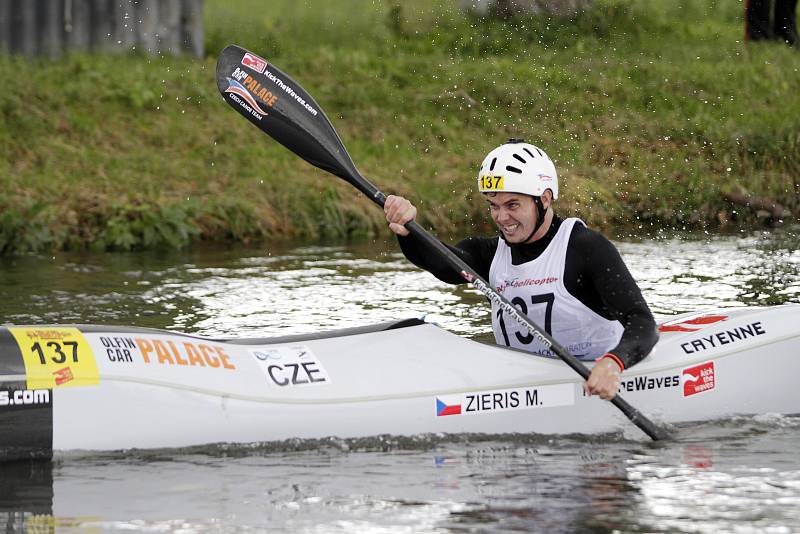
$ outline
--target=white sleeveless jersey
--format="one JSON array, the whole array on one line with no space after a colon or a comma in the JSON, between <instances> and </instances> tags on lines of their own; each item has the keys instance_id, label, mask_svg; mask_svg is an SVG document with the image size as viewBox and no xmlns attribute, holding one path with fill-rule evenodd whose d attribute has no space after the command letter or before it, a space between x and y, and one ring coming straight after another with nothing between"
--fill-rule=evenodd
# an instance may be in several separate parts
<instances>
[{"instance_id":1,"label":"white sleeveless jersey","mask_svg":"<svg viewBox=\"0 0 800 534\"><path fill-rule=\"evenodd\" d=\"M584 224L579 218L564 219L554 238L542 254L534 260L516 266L512 264L511 249L502 238L498 238L498 246L490 267L489 282L495 289L538 326L544 328L557 341L579 359L594 359L606 353L619 343L624 329L620 321L604 319L566 291L563 281L568 243L575 223ZM492 324L497 343L548 356L553 356L552 352L539 342L528 332L493 303L492 308Z\"/></svg>"}]
</instances>

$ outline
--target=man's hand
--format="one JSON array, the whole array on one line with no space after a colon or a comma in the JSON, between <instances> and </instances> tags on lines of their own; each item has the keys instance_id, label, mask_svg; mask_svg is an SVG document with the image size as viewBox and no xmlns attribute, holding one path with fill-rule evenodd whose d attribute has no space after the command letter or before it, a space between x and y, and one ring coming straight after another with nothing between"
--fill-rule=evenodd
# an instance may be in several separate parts
<instances>
[{"instance_id":1,"label":"man's hand","mask_svg":"<svg viewBox=\"0 0 800 534\"><path fill-rule=\"evenodd\" d=\"M399 196L390 195L385 199L384 210L391 231L400 236L407 236L409 232L404 225L409 222L415 219L417 211L416 207L406 199Z\"/></svg>"},{"instance_id":2,"label":"man's hand","mask_svg":"<svg viewBox=\"0 0 800 534\"><path fill-rule=\"evenodd\" d=\"M616 395L620 386L621 374L621 368L611 357L606 357L601 359L597 362L584 386L585 392L590 395L599 395L602 400L612 400Z\"/></svg>"}]
</instances>

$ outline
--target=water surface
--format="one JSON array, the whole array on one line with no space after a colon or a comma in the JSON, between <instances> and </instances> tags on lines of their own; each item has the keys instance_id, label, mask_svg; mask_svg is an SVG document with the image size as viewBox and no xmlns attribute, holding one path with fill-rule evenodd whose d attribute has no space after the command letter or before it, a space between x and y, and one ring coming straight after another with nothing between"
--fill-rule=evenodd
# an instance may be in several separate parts
<instances>
[{"instance_id":1,"label":"water surface","mask_svg":"<svg viewBox=\"0 0 800 534\"><path fill-rule=\"evenodd\" d=\"M233 446L208 446L184 450L60 454L52 463L0 465L0 523L7 531L282 532L586 532L800 532L800 418L770 415L672 428L675 439L663 444L648 443L636 431L604 436L386 436L353 440L330 439ZM352 246L324 246L241 248L200 248L189 251L121 254L65 254L0 259L0 312L6 324L80 323L146 326L211 336L238 337L309 332L425 315L460 335L488 338L489 311L484 298L469 287L449 287L407 264L391 242ZM617 244L655 314L666 315L709 308L800 302L800 240L793 230L722 236L674 236L635 241L618 239Z\"/></svg>"}]
</instances>

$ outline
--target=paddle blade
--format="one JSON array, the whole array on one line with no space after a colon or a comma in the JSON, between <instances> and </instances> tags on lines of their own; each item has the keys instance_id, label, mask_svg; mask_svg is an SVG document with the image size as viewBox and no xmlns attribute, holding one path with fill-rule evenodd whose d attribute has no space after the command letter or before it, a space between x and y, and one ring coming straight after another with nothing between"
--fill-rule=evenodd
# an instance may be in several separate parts
<instances>
[{"instance_id":1,"label":"paddle blade","mask_svg":"<svg viewBox=\"0 0 800 534\"><path fill-rule=\"evenodd\" d=\"M265 133L308 162L345 180L371 196L377 191L360 175L336 132L321 108L300 85L279 69L264 59L236 45L230 45L223 50L217 62L216 73L218 88L225 101Z\"/></svg>"}]
</instances>

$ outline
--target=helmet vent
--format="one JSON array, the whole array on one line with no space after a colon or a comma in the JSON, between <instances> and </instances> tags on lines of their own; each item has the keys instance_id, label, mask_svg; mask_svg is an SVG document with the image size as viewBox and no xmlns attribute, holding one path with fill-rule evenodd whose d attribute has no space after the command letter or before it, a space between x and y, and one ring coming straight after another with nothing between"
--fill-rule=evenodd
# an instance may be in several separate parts
<instances>
[{"instance_id":1,"label":"helmet vent","mask_svg":"<svg viewBox=\"0 0 800 534\"><path fill-rule=\"evenodd\" d=\"M522 171L519 169L515 167L508 165L507 167L506 165L506 170L510 171L515 173L522 174Z\"/></svg>"},{"instance_id":2,"label":"helmet vent","mask_svg":"<svg viewBox=\"0 0 800 534\"><path fill-rule=\"evenodd\" d=\"M526 147L523 148L523 149L530 157L535 158L535 155Z\"/></svg>"},{"instance_id":3,"label":"helmet vent","mask_svg":"<svg viewBox=\"0 0 800 534\"><path fill-rule=\"evenodd\" d=\"M537 148L536 151L537 149L538 154L542 157L544 157L544 155L541 151L541 150Z\"/></svg>"},{"instance_id":4,"label":"helmet vent","mask_svg":"<svg viewBox=\"0 0 800 534\"><path fill-rule=\"evenodd\" d=\"M525 159L523 159L520 155L516 154L514 154L513 157L522 163L526 163Z\"/></svg>"},{"instance_id":5,"label":"helmet vent","mask_svg":"<svg viewBox=\"0 0 800 534\"><path fill-rule=\"evenodd\" d=\"M491 162L489 170L492 171L494 170L495 165L497 161L497 157L493 158L492 162Z\"/></svg>"}]
</instances>

